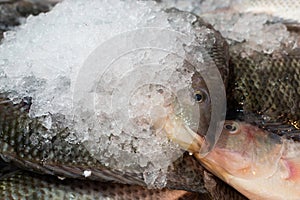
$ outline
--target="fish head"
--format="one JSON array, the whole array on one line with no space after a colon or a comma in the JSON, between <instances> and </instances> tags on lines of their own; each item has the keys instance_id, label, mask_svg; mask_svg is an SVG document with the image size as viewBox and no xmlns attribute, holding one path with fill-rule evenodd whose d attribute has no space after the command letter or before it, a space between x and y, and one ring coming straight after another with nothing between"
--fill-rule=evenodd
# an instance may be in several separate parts
<instances>
[{"instance_id":1,"label":"fish head","mask_svg":"<svg viewBox=\"0 0 300 200\"><path fill-rule=\"evenodd\" d=\"M217 76L213 78L209 75L218 73L222 74L222 70L218 69L214 71L209 66L201 70L196 70L193 66L186 64L184 67L186 71L191 71L190 85L189 86L188 93L179 91L176 95L178 102L174 102L174 106L173 115L169 115L164 127L165 131L170 138L184 149L192 153L199 151L198 147L200 146L202 153L207 153L214 145L218 136L222 129L222 125L218 127L223 121L222 115L223 111L223 107L226 109L224 102L226 102L224 86L220 86L220 82L223 83L222 78ZM216 127L221 128L218 130L212 130ZM224 90L224 98L222 98L223 92L220 90ZM220 81L214 81L218 79ZM198 141L194 143L193 141Z\"/></svg>"},{"instance_id":2,"label":"fish head","mask_svg":"<svg viewBox=\"0 0 300 200\"><path fill-rule=\"evenodd\" d=\"M204 135L207 131L211 116L211 100L209 91L204 79L203 78L199 72L195 72L193 76L192 77L192 95L194 100L198 107L199 111L199 120L198 129L196 130L198 134Z\"/></svg>"},{"instance_id":3,"label":"fish head","mask_svg":"<svg viewBox=\"0 0 300 200\"><path fill-rule=\"evenodd\" d=\"M283 149L282 141L280 137L272 134L250 124L234 121L226 121L221 135L215 147L207 156L202 159L203 163L208 166L209 169L220 177L228 182L230 178L235 177L250 180L248 179L253 179L272 176L278 168L278 163L282 155Z\"/></svg>"},{"instance_id":4,"label":"fish head","mask_svg":"<svg viewBox=\"0 0 300 200\"><path fill-rule=\"evenodd\" d=\"M211 102L209 92L204 80L200 73L195 70L191 76L190 84L187 90L182 91L178 91L175 95L176 96L170 104L168 104L170 112L165 117L165 118L154 123L154 128L158 130L160 129L157 127L162 127L164 132L170 140L171 139L174 143L179 144L182 149L192 152L196 149L198 149L202 146L197 142L201 140L204 144L204 140L202 140L202 133L205 133L207 130L209 125L211 112Z\"/></svg>"}]
</instances>

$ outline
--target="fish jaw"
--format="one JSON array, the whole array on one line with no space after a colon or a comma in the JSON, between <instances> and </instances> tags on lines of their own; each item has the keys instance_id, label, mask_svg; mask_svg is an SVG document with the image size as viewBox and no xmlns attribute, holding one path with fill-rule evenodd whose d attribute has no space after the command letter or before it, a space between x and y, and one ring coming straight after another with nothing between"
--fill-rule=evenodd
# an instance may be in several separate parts
<instances>
[{"instance_id":1,"label":"fish jaw","mask_svg":"<svg viewBox=\"0 0 300 200\"><path fill-rule=\"evenodd\" d=\"M171 116L166 119L164 129L167 136L170 140L177 144L183 149L190 152L190 153L194 153L198 152L205 143L205 140L199 135L188 127L181 118L175 116Z\"/></svg>"}]
</instances>

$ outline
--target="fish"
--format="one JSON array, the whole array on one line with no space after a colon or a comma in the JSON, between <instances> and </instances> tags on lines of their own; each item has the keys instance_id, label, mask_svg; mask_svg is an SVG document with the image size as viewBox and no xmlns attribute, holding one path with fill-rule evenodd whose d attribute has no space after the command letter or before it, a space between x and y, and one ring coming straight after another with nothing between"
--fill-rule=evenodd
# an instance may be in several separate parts
<instances>
[{"instance_id":1,"label":"fish","mask_svg":"<svg viewBox=\"0 0 300 200\"><path fill-rule=\"evenodd\" d=\"M147 186L143 172L133 170L131 171L124 171L110 168L101 163L88 151L83 143L79 142L75 143L69 142L66 138L71 134L69 128L65 126L61 121L52 121L52 130L44 126L42 122L46 116L32 118L29 114L33 99L29 96L23 96L19 102L15 102L9 98L9 94L3 93L0 96L0 156L6 162L32 173L46 174L69 179L75 179L79 181L90 181L113 182L140 186L145 187ZM215 177L211 176L189 153L185 152L182 157L177 160L169 167L166 179L167 181L165 187L174 190L183 190L201 193L207 193L211 199L245 199L245 197ZM213 58L213 61L220 71L225 85L228 74L228 65L229 61L227 48L227 44L218 32L213 29L210 25L203 22L200 18L196 18L197 20L193 22L196 28L205 27L211 29L214 43L208 44L206 46L209 57ZM209 92L199 72L195 72L192 78L192 84L191 86L192 96L199 105L203 118L200 119L199 129L194 131L206 132L208 124L207 123L210 119L210 105ZM182 73L189 71L195 71L195 69L186 62L182 68ZM166 11L171 15L177 16L183 12L174 9ZM51 140L44 141L43 136L50 133L52 135ZM30 177L35 175L24 175L24 179ZM183 13L186 17L190 17L190 14ZM32 138L39 138L33 143ZM179 120L180 125L183 120ZM182 119L178 117L175 119Z\"/></svg>"},{"instance_id":2,"label":"fish","mask_svg":"<svg viewBox=\"0 0 300 200\"><path fill-rule=\"evenodd\" d=\"M13 169L14 170L2 168L1 170L0 185L0 199L12 199L16 200L21 199L43 199L47 200L54 199L78 199L82 200L99 199L118 199L122 200L139 199L163 199L167 200L172 199L198 199L205 198L205 194L193 193L182 190L154 189L150 190L144 187L133 185L129 185L114 183L106 183L94 181L68 179L62 180L50 175L44 175Z\"/></svg>"},{"instance_id":3,"label":"fish","mask_svg":"<svg viewBox=\"0 0 300 200\"><path fill-rule=\"evenodd\" d=\"M292 140L285 139L273 133L264 131L254 126L240 122L232 122L230 121L225 123L224 131L214 150L207 155L202 161L207 168L215 168L211 171L217 171L220 177L250 199L299 199L299 171L300 167L299 162L299 143Z\"/></svg>"},{"instance_id":4,"label":"fish","mask_svg":"<svg viewBox=\"0 0 300 200\"><path fill-rule=\"evenodd\" d=\"M56 177L52 179L58 182L57 177L61 177L68 179L77 179L77 182L86 181L100 181L109 184L112 182L141 186L146 187L145 181L142 173L127 172L115 170L104 166L91 156L84 146L71 144L67 143L62 135L57 135L56 139L52 141L53 145L39 149L39 145L33 146L30 145L30 134L38 132L42 133L43 127L37 124L38 122L34 120L30 120L31 127L27 133L20 133L16 132L12 129L6 132L13 123L15 127L19 127L23 130L21 122L26 120L26 113L29 109L27 100L22 102L21 105L15 105L10 101L0 102L0 121L2 125L0 138L0 153L1 157L5 162L17 167L28 170L32 173L44 174L48 174ZM182 190L206 194L212 199L230 199L239 200L246 199L245 197L205 170L195 158L187 152L182 157L175 161L168 171L166 188L174 190ZM24 175L24 178L35 179L34 176L38 176L42 177L45 175ZM85 170L90 170L90 176L82 176ZM66 156L70 149L73 155ZM53 155L45 159L44 155ZM14 112L10 112L9 109L14 109ZM4 112L9 112L5 117ZM15 120L19 114L17 122ZM3 133L10 133L6 135Z\"/></svg>"},{"instance_id":5,"label":"fish","mask_svg":"<svg viewBox=\"0 0 300 200\"><path fill-rule=\"evenodd\" d=\"M299 138L298 135L300 127L300 115L299 111L300 105L300 52L298 48L286 53L283 52L270 54L266 54L259 52L255 52L251 55L247 56L240 54L231 54L230 63L230 75L229 85L227 89L227 106L228 119L236 119L255 124L269 131L282 135L293 137L294 139Z\"/></svg>"},{"instance_id":6,"label":"fish","mask_svg":"<svg viewBox=\"0 0 300 200\"><path fill-rule=\"evenodd\" d=\"M49 198L62 199L69 197L83 199L88 197L91 199L104 199L108 198L119 199L159 199L163 198L170 199L206 199L213 200L217 199L222 200L247 200L247 198L237 192L222 181L203 169L197 171L199 172L203 171L204 183L205 187L210 191L207 193L194 192L183 190L169 189L165 188L161 189L150 189L142 186L116 183L110 182L104 182L89 180L85 180L65 178L42 174L23 170L2 160L0 162L0 195L1 199L27 199L32 198L45 199ZM185 168L180 169L180 173L190 173L191 177L195 175L190 170L194 165L199 166L198 162L189 162L192 157L190 156L183 161L188 163L190 165L184 165ZM173 176L174 179L179 178L179 180L181 175L177 174L177 177ZM195 186L200 183L198 182L194 181Z\"/></svg>"},{"instance_id":7,"label":"fish","mask_svg":"<svg viewBox=\"0 0 300 200\"><path fill-rule=\"evenodd\" d=\"M0 154L7 162L11 162L20 167L28 170L65 177L81 179L95 179L103 181L115 181L123 183L135 184L145 186L142 174L131 172L124 172L110 169L101 165L79 144L69 144L63 139L68 135L68 131L67 127L59 127L58 133L50 144L45 145L40 143L36 146L29 146L29 134L41 133L49 131L41 124L39 119L33 119L28 116L30 108L31 101L30 97L24 97L20 104L15 104L4 96L0 104L2 107L0 118L1 126L3 131L1 136L3 149ZM213 58L218 58L215 62L222 75L228 77L228 72L224 64L228 61L228 51L226 50L226 43L222 42L210 49L209 55L218 55ZM169 171L170 176L168 180L174 180L166 185L171 189L182 189L198 191L203 187L203 183L198 185L198 188L193 188L195 181L184 177L185 173L180 174L179 179L175 179L176 176ZM220 182L214 187L206 187L213 198L235 199L244 198L233 190ZM202 99L209 99L209 93L199 74L195 73L193 77L193 88L195 95L195 99L202 103ZM200 104L201 109L201 113L205 113L204 119L200 120L200 128L197 132L205 133L207 122L210 121L209 110L210 112L209 104L204 105ZM205 179L204 176L214 179L204 170L191 170L194 172L190 174L194 176L198 171L199 180ZM194 153L193 149L197 149L204 142L197 137L194 139L199 143L192 143L196 146L185 146L185 149ZM82 175L85 170L91 170L91 176L85 177ZM30 127L26 134L20 135L19 129L26 130L26 127ZM76 153L67 159L67 156L70 151ZM233 83L224 78L225 85ZM226 196L224 191L230 191L232 195ZM20 147L20 143L26 145L26 148ZM193 138L197 134L192 134L188 138ZM172 140L179 138L176 135ZM177 11L169 10L176 14ZM218 54L222 48L222 54ZM184 156L183 159L184 160L189 156ZM189 181L184 183L184 179ZM189 165L185 168L190 169ZM203 24L201 22L195 25ZM223 41L218 39L216 41Z\"/></svg>"},{"instance_id":8,"label":"fish","mask_svg":"<svg viewBox=\"0 0 300 200\"><path fill-rule=\"evenodd\" d=\"M194 156L201 162L203 166L221 179L235 188L249 199L268 199L272 200L289 199L298 199L300 195L300 159L300 143L291 139L286 138L247 123L239 121L227 120L224 124L223 130L214 148L208 154L194 153ZM193 149L193 152L200 152L200 149Z\"/></svg>"}]
</instances>

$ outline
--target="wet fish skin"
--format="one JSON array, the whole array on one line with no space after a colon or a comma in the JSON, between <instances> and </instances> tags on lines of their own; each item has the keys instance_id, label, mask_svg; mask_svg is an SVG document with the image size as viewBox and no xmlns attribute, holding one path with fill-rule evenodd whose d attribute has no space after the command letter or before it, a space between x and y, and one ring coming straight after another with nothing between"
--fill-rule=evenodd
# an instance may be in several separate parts
<instances>
[{"instance_id":1,"label":"wet fish skin","mask_svg":"<svg viewBox=\"0 0 300 200\"><path fill-rule=\"evenodd\" d=\"M124 172L105 167L99 161L93 157L83 144L79 143L78 144L70 143L65 140L69 133L67 128L61 128L50 130L46 129L40 122L38 118L31 119L28 115L31 103L31 98L24 98L21 103L15 104L3 95L0 99L0 149L0 155L5 161L10 162L19 167L25 169L45 174L49 174L64 177L80 179L87 179L105 181L114 181L127 184L135 184L145 186L143 175L139 172L130 171ZM182 169L190 174L179 174L176 179L169 178L169 183L171 188L182 188L198 191L204 187L200 184L194 184L203 182L201 174L198 172L202 169L200 165L195 165L195 161L191 160L187 154L185 154L183 163L181 159L175 162L175 168L170 169L170 176L175 176ZM51 130L56 135L50 143L44 141L42 136L49 133ZM84 177L82 173L86 170L91 171L91 176ZM32 136L40 138L36 143L31 141ZM194 168L187 167L192 163Z\"/></svg>"},{"instance_id":2,"label":"wet fish skin","mask_svg":"<svg viewBox=\"0 0 300 200\"><path fill-rule=\"evenodd\" d=\"M96 159L91 156L83 144L71 144L64 139L70 134L68 128L63 126L63 123L59 121L53 121L53 127L49 130L44 127L41 123L43 117L31 119L28 114L31 105L31 101L30 97L24 97L21 103L17 104L12 103L3 93L0 97L0 142L1 146L0 153L2 157L6 160L14 163L20 167L30 170L59 176L75 178L84 178L82 174L84 170L91 170L92 174L89 179L116 181L123 183L128 183L132 184L145 185L142 174L134 171L123 172L109 169L100 164ZM207 24L199 18L194 24L195 27L206 27L212 30L211 39L216 42L212 43L208 42L205 46L209 56L220 70L225 82L228 74L228 47L226 42L217 31L213 30L211 26ZM207 90L199 73L195 73L193 77L194 83L192 88L196 94L200 89ZM210 109L209 100L204 102L198 102L201 112L210 114ZM184 13L174 9L167 11L175 16ZM209 117L204 115L206 120L199 120L204 122L200 127L204 129L209 125L206 122ZM202 181L201 174L197 175L197 169L192 169L195 177ZM46 142L42 135L48 135L52 135L52 139ZM181 185L181 179L174 180L174 185L178 184ZM192 66L182 66L189 68L186 70L195 70ZM184 16L189 17L190 13L185 13ZM198 192L202 186L198 184ZM33 143L32 138L36 138ZM185 185L187 190L189 185ZM210 92L206 91L207 95Z\"/></svg>"},{"instance_id":3,"label":"wet fish skin","mask_svg":"<svg viewBox=\"0 0 300 200\"><path fill-rule=\"evenodd\" d=\"M38 1L16 0L1 0L0 3L0 30L3 31L12 30L13 26L20 25L21 23L22 18L27 17L30 15L37 15L40 13L44 12L48 12L58 1L42 1L44 0ZM2 34L1 32L0 35L0 39L1 41Z\"/></svg>"},{"instance_id":4,"label":"wet fish skin","mask_svg":"<svg viewBox=\"0 0 300 200\"><path fill-rule=\"evenodd\" d=\"M166 189L158 190L149 190L140 186L118 184L116 183L103 183L95 181L89 181L69 179L61 180L53 176L36 174L23 171L20 171L0 178L0 199L7 199L17 200L22 199L43 199L47 200L58 199L56 200L65 199L78 199L82 200L109 199L121 200L142 199L163 199L167 200L186 199L201 199L201 194L193 193L181 190L170 190Z\"/></svg>"},{"instance_id":5,"label":"wet fish skin","mask_svg":"<svg viewBox=\"0 0 300 200\"><path fill-rule=\"evenodd\" d=\"M168 176L168 184L167 182L168 187L175 189L181 189L189 191L193 191L197 192L197 187L202 186L208 192L201 195L201 199L221 200L247 200L247 198L225 183L217 177L213 175L208 171L196 160L194 156L190 156L187 152L185 155L182 159L175 161L173 169L169 171ZM195 176L195 172L203 178L201 180ZM180 180L181 185L178 188L179 184L174 180ZM172 186L175 182L177 186ZM197 169L196 171L193 169Z\"/></svg>"},{"instance_id":6,"label":"wet fish skin","mask_svg":"<svg viewBox=\"0 0 300 200\"><path fill-rule=\"evenodd\" d=\"M111 181L120 183L145 186L145 182L141 173L117 171L104 166L90 155L83 145L77 144L70 144L65 141L63 131L50 144L44 145L41 140L34 146L29 139L32 134L38 133L42 135L46 130L40 125L38 119L33 120L28 118L28 111L30 108L30 99L25 99L19 104L14 104L2 96L2 100L0 104L0 151L1 157L12 164L24 169L45 174L49 174L62 177L77 178L79 183L83 179L98 180L106 182ZM215 187L219 189L213 191L212 195L207 193L203 193L215 200L214 195L223 196L223 191L230 191L240 199L245 199L242 195L219 180L215 177L208 179L204 177L205 170L195 159L186 152L181 159L180 157L170 168L167 175L167 183L166 187L171 189L193 191L195 192L204 191L208 188ZM83 170L91 170L91 177L83 177ZM17 132L9 127L19 127L15 130L28 130L28 132ZM72 155L67 154L67 152L72 152ZM29 130L26 126L30 126ZM231 198L223 198L226 199L233 199Z\"/></svg>"},{"instance_id":7,"label":"wet fish skin","mask_svg":"<svg viewBox=\"0 0 300 200\"><path fill-rule=\"evenodd\" d=\"M300 186L300 175L299 177L300 163L299 157L300 153L300 147L299 143L279 136L273 133L260 129L257 127L243 122L233 121L226 121L221 137L216 146L206 157L202 157L198 153L197 157L204 165L208 169L238 190L250 199L270 199L274 200L287 199L298 199L300 194L299 190Z\"/></svg>"},{"instance_id":8,"label":"wet fish skin","mask_svg":"<svg viewBox=\"0 0 300 200\"><path fill-rule=\"evenodd\" d=\"M142 174L131 172L122 172L109 169L101 165L98 161L91 157L82 144L70 144L63 139L69 135L68 128L61 127L59 121L53 130L48 130L42 126L39 118L33 119L29 118L28 113L31 102L30 98L25 97L20 104L14 104L2 95L0 106L0 138L2 149L0 149L1 156L6 160L20 167L33 171L65 177L84 179L82 175L83 171L88 169L92 172L88 179L93 179L105 181L113 181L140 185L144 185ZM196 164L192 166L180 162L176 168L169 173L167 187L171 188L198 191L204 187L209 187L211 192L210 197L213 199L245 199L244 197L224 183L217 179L212 178L205 180L203 174L204 169L200 167ZM212 58L223 76L225 84L228 76L228 52L226 43L219 33L215 32L217 35L217 42L212 44L207 44L208 55ZM46 143L39 139L35 145L31 143L31 136L42 137L43 133L49 133L49 131L55 135L51 141ZM198 84L203 82L199 74L195 74L193 89L197 92L201 89L207 90L204 84ZM198 127L206 127L209 116L202 115L206 118L199 122L205 122ZM209 106L201 106L201 112L209 114ZM194 26L203 26L203 22L199 19ZM232 195L228 196L223 193L230 190ZM177 175L176 180L174 177L177 172L184 172ZM186 161L188 157L185 155L182 160ZM197 185L194 183L203 183ZM211 29L210 25L206 25Z\"/></svg>"},{"instance_id":9,"label":"wet fish skin","mask_svg":"<svg viewBox=\"0 0 300 200\"><path fill-rule=\"evenodd\" d=\"M299 50L294 50L287 54L282 53L270 55L257 52L250 56L235 55L231 55L230 68L232 76L230 78L227 94L228 113L231 113L231 118L233 118L256 124L265 129L282 135L294 132L295 137L297 137L298 130L300 127L300 114L299 110L300 106L300 55Z\"/></svg>"},{"instance_id":10,"label":"wet fish skin","mask_svg":"<svg viewBox=\"0 0 300 200\"><path fill-rule=\"evenodd\" d=\"M43 127L38 118L32 119L27 115L30 108L31 102L31 98L24 98L20 104L14 104L3 95L0 99L0 142L1 146L0 153L2 158L7 162L11 162L20 167L37 172L66 177L84 179L83 172L86 170L92 170L92 175L88 178L93 179L110 181L114 180L123 183L128 183L143 184L142 179L138 174L135 174L136 180L133 175L130 182L131 176L124 178L123 172L106 168L102 165L93 157L90 154L83 144L72 144L66 141L65 138L69 133L67 128L56 130L48 130L44 127ZM49 133L49 131L53 131L55 134L51 142L45 142L42 136ZM37 143L32 142L32 137L37 137L41 139L35 142Z\"/></svg>"},{"instance_id":11,"label":"wet fish skin","mask_svg":"<svg viewBox=\"0 0 300 200\"><path fill-rule=\"evenodd\" d=\"M282 200L283 199L298 199L300 195L300 167L300 143L292 140L264 130L250 124L243 122L226 120L224 126L222 133L215 147L206 156L199 153L194 153L194 156L199 160L205 168L232 186L244 195L250 199ZM194 148L194 152L198 150Z\"/></svg>"},{"instance_id":12,"label":"wet fish skin","mask_svg":"<svg viewBox=\"0 0 300 200\"><path fill-rule=\"evenodd\" d=\"M195 66L193 64L197 63L198 58L194 55L198 55L199 51L201 52L203 59L207 66L213 67L217 67L221 76L223 82L226 88L229 74L229 48L228 44L219 31L215 30L212 25L206 22L200 17L191 13L179 10L175 8L171 8L164 11L170 16L171 20L174 16L175 20L179 15L187 19L191 18L191 16L195 17L195 21L192 22L192 25L195 32L195 36L200 38L203 37L198 29L205 28L210 30L211 34L206 36L205 40L196 41L199 48L194 47L186 53L185 63L182 67L182 73L185 73L187 71L191 71L194 73L192 77L191 94L194 98L198 104L199 108L200 115L198 128L197 132L205 135L208 129L209 123L211 119L211 104L210 93L206 83L200 71L204 69L199 69ZM197 95L201 95L201 99L199 102L197 99ZM200 34L200 36L198 36L198 31Z\"/></svg>"}]
</instances>

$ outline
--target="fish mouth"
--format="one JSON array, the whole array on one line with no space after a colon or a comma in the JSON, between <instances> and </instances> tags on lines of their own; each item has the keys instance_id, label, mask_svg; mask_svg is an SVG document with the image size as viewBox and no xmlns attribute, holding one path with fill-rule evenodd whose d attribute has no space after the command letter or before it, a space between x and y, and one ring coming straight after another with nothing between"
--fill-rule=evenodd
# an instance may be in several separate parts
<instances>
[{"instance_id":1,"label":"fish mouth","mask_svg":"<svg viewBox=\"0 0 300 200\"><path fill-rule=\"evenodd\" d=\"M204 137L189 128L183 121L183 120L178 117L174 116L175 117L168 117L165 123L164 130L167 135L168 138L175 143L177 143L182 149L187 151L193 154L197 160L201 162L205 168L209 169L211 171L217 176L223 180L228 182L228 177L232 176L224 168L207 157L210 153L204 155L199 152L201 152L201 148L205 148L207 144L207 142Z\"/></svg>"},{"instance_id":2,"label":"fish mouth","mask_svg":"<svg viewBox=\"0 0 300 200\"><path fill-rule=\"evenodd\" d=\"M165 122L164 128L163 128L168 138L173 142L179 145L182 149L187 151L191 153L199 153L202 147L206 144L205 139L196 132L186 125L184 121L179 117L175 116L168 116Z\"/></svg>"}]
</instances>

